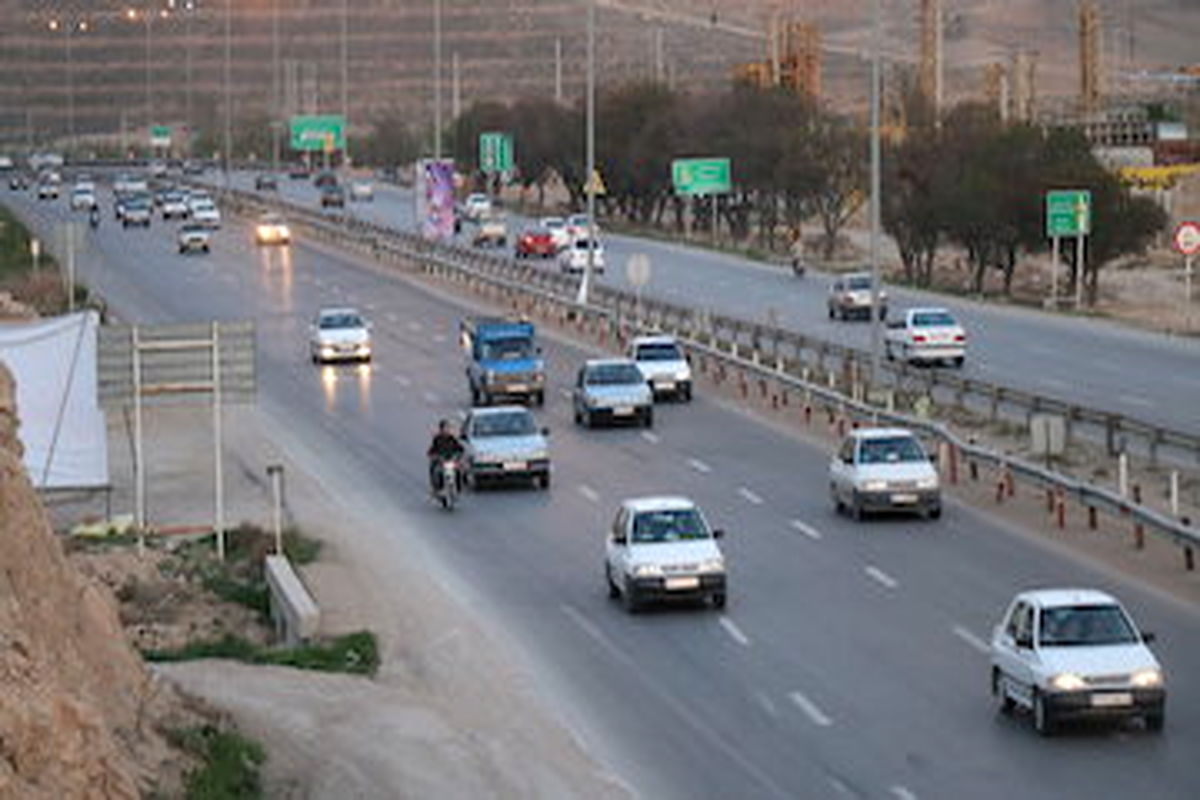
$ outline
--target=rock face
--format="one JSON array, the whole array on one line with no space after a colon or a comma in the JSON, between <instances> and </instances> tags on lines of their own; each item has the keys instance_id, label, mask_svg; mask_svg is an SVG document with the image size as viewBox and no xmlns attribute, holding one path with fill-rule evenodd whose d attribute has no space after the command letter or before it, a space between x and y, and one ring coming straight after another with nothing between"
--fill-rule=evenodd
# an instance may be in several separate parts
<instances>
[{"instance_id":1,"label":"rock face","mask_svg":"<svg viewBox=\"0 0 1200 800\"><path fill-rule=\"evenodd\" d=\"M134 798L155 779L134 760L134 751L159 738L146 711L157 699L161 688L123 637L112 598L79 575L67 561L22 466L13 379L0 362L0 799Z\"/></svg>"}]
</instances>

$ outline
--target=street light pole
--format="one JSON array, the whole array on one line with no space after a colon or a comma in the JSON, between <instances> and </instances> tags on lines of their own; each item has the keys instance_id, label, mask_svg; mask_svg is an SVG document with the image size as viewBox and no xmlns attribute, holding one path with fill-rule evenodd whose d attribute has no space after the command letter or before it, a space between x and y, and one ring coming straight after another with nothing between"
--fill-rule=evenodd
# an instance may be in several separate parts
<instances>
[{"instance_id":1,"label":"street light pole","mask_svg":"<svg viewBox=\"0 0 1200 800\"><path fill-rule=\"evenodd\" d=\"M871 75L871 115L870 150L871 171L870 186L870 255L872 282L871 327L870 344L871 348L870 383L875 384L879 373L881 340L880 295L881 268L880 264L881 238L881 115L881 0L873 0Z\"/></svg>"},{"instance_id":2,"label":"street light pole","mask_svg":"<svg viewBox=\"0 0 1200 800\"><path fill-rule=\"evenodd\" d=\"M231 38L232 0L226 0L225 5L224 34L224 93L225 103L223 147L224 152L223 165L223 175L225 188L228 192L230 179L229 172L232 155L232 98L231 75Z\"/></svg>"},{"instance_id":3,"label":"street light pole","mask_svg":"<svg viewBox=\"0 0 1200 800\"><path fill-rule=\"evenodd\" d=\"M434 0L434 97L434 160L440 160L442 156L442 35L441 0Z\"/></svg>"},{"instance_id":4,"label":"street light pole","mask_svg":"<svg viewBox=\"0 0 1200 800\"><path fill-rule=\"evenodd\" d=\"M345 129L342 157L344 169L349 166L349 129L348 106L348 0L342 0L341 7L341 37L340 60L341 84L341 112Z\"/></svg>"},{"instance_id":5,"label":"street light pole","mask_svg":"<svg viewBox=\"0 0 1200 800\"><path fill-rule=\"evenodd\" d=\"M152 32L152 15L149 3L148 2L144 12L145 32L144 77L144 88L146 116L146 131L148 136L153 123L153 103L151 87Z\"/></svg>"},{"instance_id":6,"label":"street light pole","mask_svg":"<svg viewBox=\"0 0 1200 800\"><path fill-rule=\"evenodd\" d=\"M194 0L187 0L184 6L185 22L185 122L187 134L185 148L186 155L190 157L192 153L191 148L193 137L193 64L192 41L192 18L195 7Z\"/></svg>"},{"instance_id":7,"label":"street light pole","mask_svg":"<svg viewBox=\"0 0 1200 800\"><path fill-rule=\"evenodd\" d=\"M596 20L595 0L588 0L587 25L586 119L585 188L588 224L588 254L587 261L577 296L577 303L584 306L587 302L593 273L595 254L595 204L597 187L593 178L596 169L595 136L595 29Z\"/></svg>"},{"instance_id":8,"label":"street light pole","mask_svg":"<svg viewBox=\"0 0 1200 800\"><path fill-rule=\"evenodd\" d=\"M280 50L279 31L279 0L273 0L272 8L272 120L270 125L272 142L272 173L279 173L279 161L280 139L282 127L282 105L280 95L280 85L279 62Z\"/></svg>"}]
</instances>

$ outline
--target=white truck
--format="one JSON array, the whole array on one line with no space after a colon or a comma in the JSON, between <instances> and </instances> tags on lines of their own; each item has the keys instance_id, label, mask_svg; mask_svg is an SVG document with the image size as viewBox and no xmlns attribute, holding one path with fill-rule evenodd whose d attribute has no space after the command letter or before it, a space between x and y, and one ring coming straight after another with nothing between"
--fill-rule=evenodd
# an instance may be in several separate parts
<instances>
[{"instance_id":1,"label":"white truck","mask_svg":"<svg viewBox=\"0 0 1200 800\"><path fill-rule=\"evenodd\" d=\"M908 363L930 363L945 362L960 368L964 363L967 344L966 331L945 308L916 308L908 310L899 318L889 322L886 329L884 344L886 357L890 360L899 359Z\"/></svg>"}]
</instances>

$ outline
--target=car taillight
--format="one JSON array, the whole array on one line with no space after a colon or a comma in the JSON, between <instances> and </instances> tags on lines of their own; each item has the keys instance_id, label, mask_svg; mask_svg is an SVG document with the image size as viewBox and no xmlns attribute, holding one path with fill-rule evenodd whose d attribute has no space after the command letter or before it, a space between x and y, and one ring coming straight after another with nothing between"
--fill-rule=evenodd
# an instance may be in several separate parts
<instances>
[{"instance_id":1,"label":"car taillight","mask_svg":"<svg viewBox=\"0 0 1200 800\"><path fill-rule=\"evenodd\" d=\"M954 342L965 342L966 338L965 334L957 334L954 338Z\"/></svg>"},{"instance_id":2,"label":"car taillight","mask_svg":"<svg viewBox=\"0 0 1200 800\"><path fill-rule=\"evenodd\" d=\"M922 334L914 334L912 338L915 343L923 343L927 341L927 337Z\"/></svg>"}]
</instances>

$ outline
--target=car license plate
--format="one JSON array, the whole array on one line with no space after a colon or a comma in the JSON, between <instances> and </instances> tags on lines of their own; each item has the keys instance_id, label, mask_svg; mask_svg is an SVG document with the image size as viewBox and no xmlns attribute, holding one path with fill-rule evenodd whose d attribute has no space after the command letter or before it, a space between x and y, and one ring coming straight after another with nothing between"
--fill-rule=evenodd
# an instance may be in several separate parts
<instances>
[{"instance_id":1,"label":"car license plate","mask_svg":"<svg viewBox=\"0 0 1200 800\"><path fill-rule=\"evenodd\" d=\"M672 381L664 381L660 380L655 382L655 389L662 391L670 391L675 389L675 383Z\"/></svg>"},{"instance_id":2,"label":"car license plate","mask_svg":"<svg viewBox=\"0 0 1200 800\"><path fill-rule=\"evenodd\" d=\"M915 504L918 500L918 496L910 493L900 493L891 495L891 502L898 504Z\"/></svg>"},{"instance_id":3,"label":"car license plate","mask_svg":"<svg viewBox=\"0 0 1200 800\"><path fill-rule=\"evenodd\" d=\"M700 579L696 576L681 576L679 577L669 577L664 580L664 588L669 591L689 590L698 588Z\"/></svg>"},{"instance_id":4,"label":"car license plate","mask_svg":"<svg viewBox=\"0 0 1200 800\"><path fill-rule=\"evenodd\" d=\"M1101 693L1099 694L1093 694L1091 698L1091 705L1094 707L1106 707L1129 706L1134 702L1131 693Z\"/></svg>"},{"instance_id":5,"label":"car license plate","mask_svg":"<svg viewBox=\"0 0 1200 800\"><path fill-rule=\"evenodd\" d=\"M513 393L522 393L528 391L528 386L525 384L511 384L508 388L509 391Z\"/></svg>"},{"instance_id":6,"label":"car license plate","mask_svg":"<svg viewBox=\"0 0 1200 800\"><path fill-rule=\"evenodd\" d=\"M628 416L634 414L634 409L630 406L620 406L614 408L612 414L619 416Z\"/></svg>"},{"instance_id":7,"label":"car license plate","mask_svg":"<svg viewBox=\"0 0 1200 800\"><path fill-rule=\"evenodd\" d=\"M503 463L503 469L506 471L520 471L526 469L526 461L509 461Z\"/></svg>"}]
</instances>

